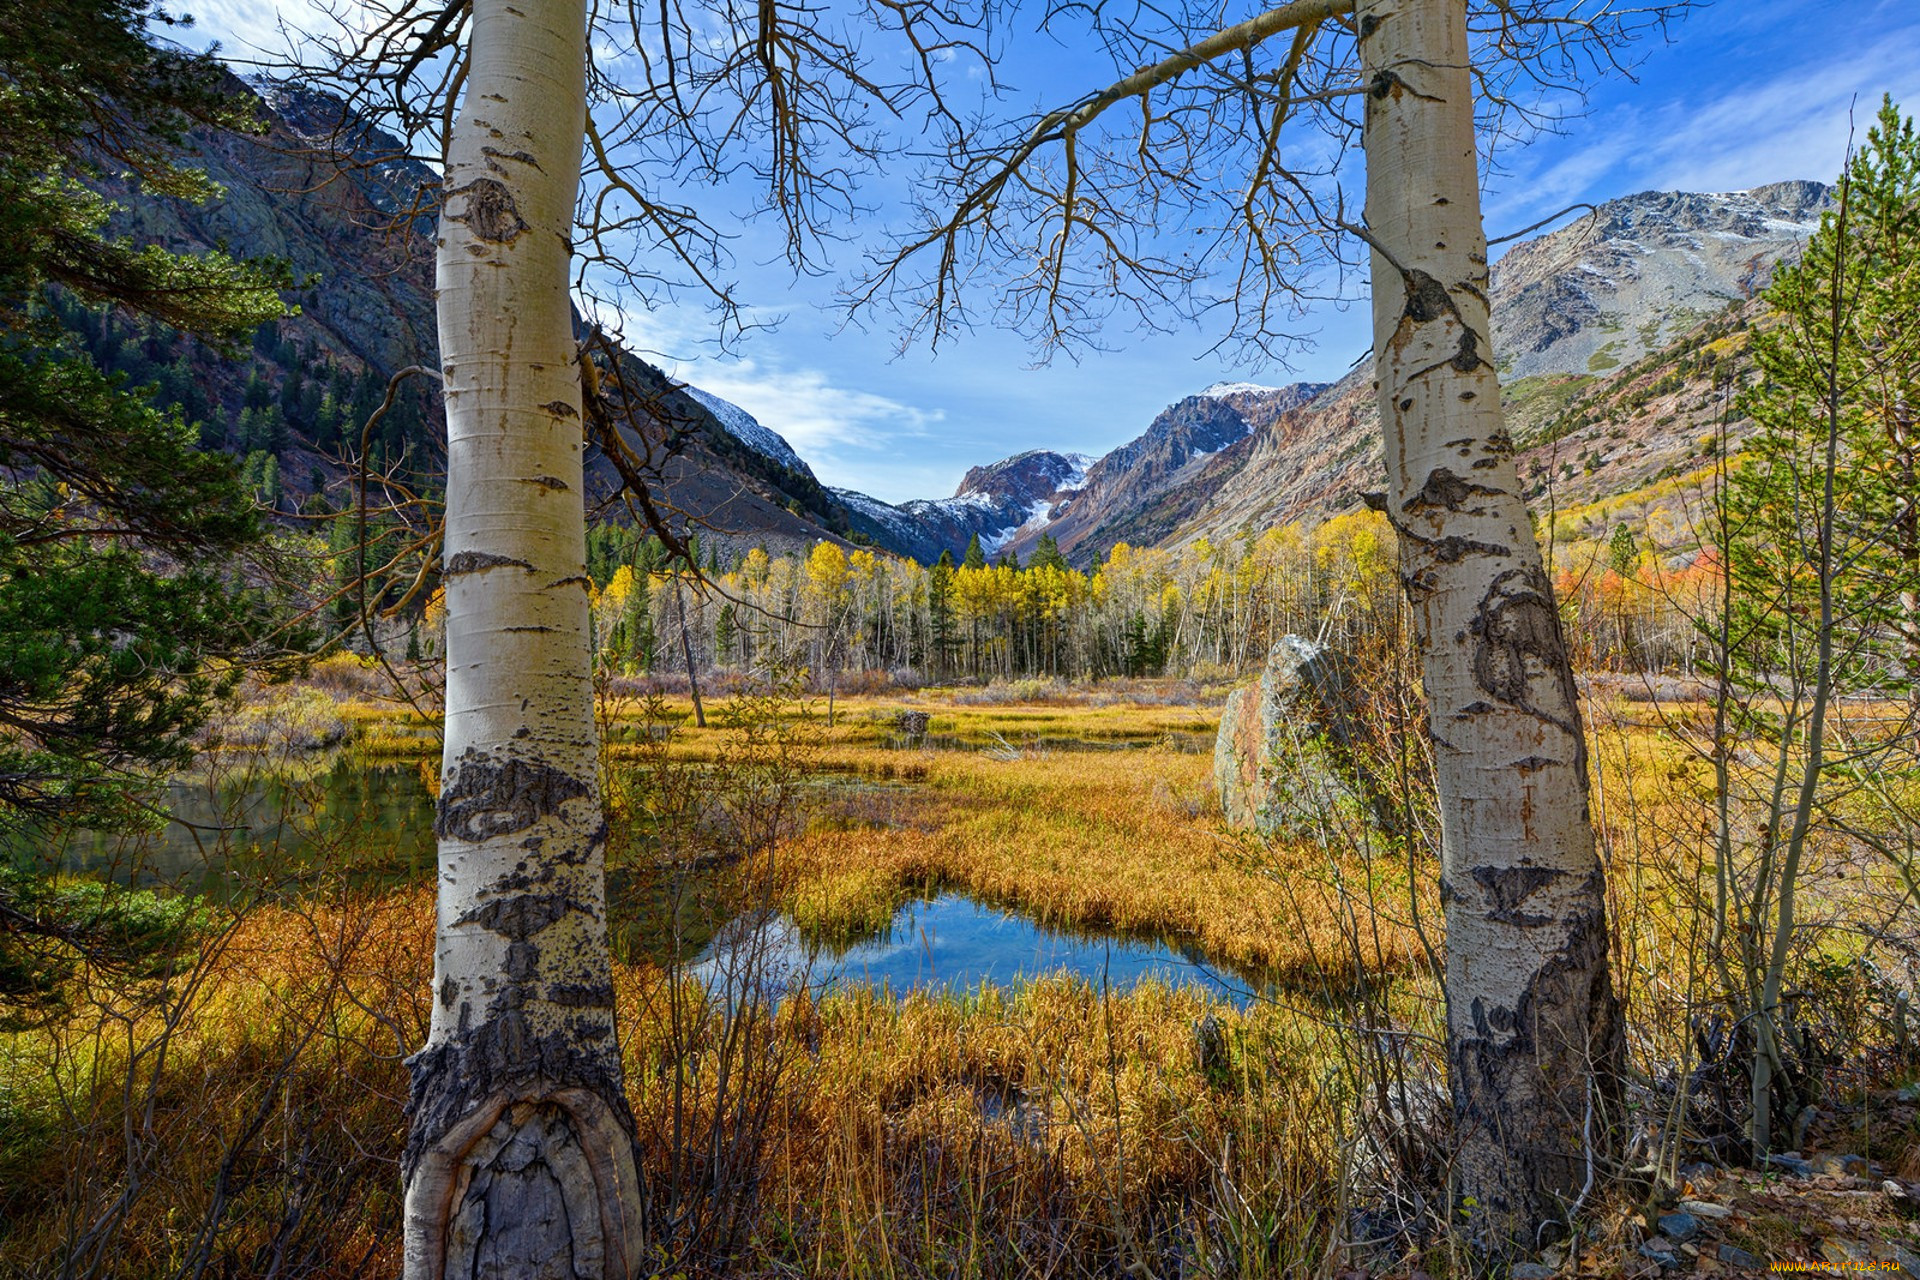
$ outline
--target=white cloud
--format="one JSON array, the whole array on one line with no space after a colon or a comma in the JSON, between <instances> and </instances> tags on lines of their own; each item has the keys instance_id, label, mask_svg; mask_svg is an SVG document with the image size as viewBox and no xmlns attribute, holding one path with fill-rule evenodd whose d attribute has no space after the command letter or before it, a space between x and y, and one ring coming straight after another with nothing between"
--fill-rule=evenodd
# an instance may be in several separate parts
<instances>
[{"instance_id":1,"label":"white cloud","mask_svg":"<svg viewBox=\"0 0 1920 1280\"><path fill-rule=\"evenodd\" d=\"M745 409L766 426L782 435L820 473L824 482L859 488L853 476L884 462L898 462L897 452L905 441L926 436L943 415L940 411L925 411L878 394L839 385L829 373L814 368L786 369L751 359L723 362L711 361L672 362L669 372Z\"/></svg>"},{"instance_id":2,"label":"white cloud","mask_svg":"<svg viewBox=\"0 0 1920 1280\"><path fill-rule=\"evenodd\" d=\"M1801 69L1689 109L1664 112L1663 127L1649 136L1644 167L1654 185L1699 190L1733 190L1787 178L1833 179L1842 165L1848 140L1850 110L1860 139L1886 91L1911 107L1920 90L1920 69L1911 52L1920 46L1920 23L1910 23L1905 31L1893 30L1871 49Z\"/></svg>"},{"instance_id":3,"label":"white cloud","mask_svg":"<svg viewBox=\"0 0 1920 1280\"><path fill-rule=\"evenodd\" d=\"M1663 67L1656 82L1669 90L1663 100L1648 101L1648 86L1617 86L1606 95L1614 104L1568 121L1563 132L1504 155L1511 169L1488 199L1491 220L1505 230L1581 199L1602 200L1643 190L1729 191L1790 179L1833 180L1845 157L1851 111L1858 141L1886 91L1911 112L1920 96L1920 64L1910 54L1920 43L1920 24L1902 4L1883 5L1878 14L1852 14L1846 22L1853 39L1809 41L1795 48L1816 56L1789 61L1763 37L1804 26L1809 17L1805 3L1779 3L1741 13L1716 8L1693 21L1702 28L1726 14L1711 36L1721 54L1737 50L1742 64L1766 69L1762 76L1713 63Z\"/></svg>"},{"instance_id":4,"label":"white cloud","mask_svg":"<svg viewBox=\"0 0 1920 1280\"><path fill-rule=\"evenodd\" d=\"M284 64L300 45L302 34L331 33L341 30L341 20L327 12L327 7L312 0L285 0L276 4L262 5L253 0L190 0L184 9L196 19L192 29L172 33L178 41L198 50L217 40L227 61L239 65L258 60Z\"/></svg>"}]
</instances>

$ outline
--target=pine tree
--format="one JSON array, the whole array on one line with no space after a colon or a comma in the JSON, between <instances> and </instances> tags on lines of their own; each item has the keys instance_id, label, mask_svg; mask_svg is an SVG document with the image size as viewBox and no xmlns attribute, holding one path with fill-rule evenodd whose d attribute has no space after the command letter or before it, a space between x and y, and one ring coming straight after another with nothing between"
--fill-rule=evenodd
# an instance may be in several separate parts
<instances>
[{"instance_id":1,"label":"pine tree","mask_svg":"<svg viewBox=\"0 0 1920 1280\"><path fill-rule=\"evenodd\" d=\"M1914 423L1920 403L1920 136L1888 98L1844 177L1848 204L1846 225L1830 210L1799 261L1780 268L1765 295L1781 320L1755 329L1752 350L1762 377L1741 396L1740 407L1759 427L1729 479L1728 503L1735 522L1745 531L1728 550L1746 671L1762 682L1806 666L1811 650L1797 634L1809 600L1819 589L1820 532L1816 520L1831 408L1838 411L1839 449L1831 559L1846 570L1831 583L1842 628L1861 640L1843 648L1833 677L1842 690L1914 688L1914 660L1920 645L1920 526L1915 517L1920 486Z\"/></svg>"},{"instance_id":2,"label":"pine tree","mask_svg":"<svg viewBox=\"0 0 1920 1280\"><path fill-rule=\"evenodd\" d=\"M1780 268L1765 295L1778 315L1752 337L1761 379L1741 396L1740 406L1759 426L1725 487L1723 521L1730 616L1714 629L1727 689L1743 686L1753 694L1723 702L1727 733L1771 746L1770 785L1755 801L1761 839L1738 865L1729 773L1721 768L1716 932L1723 938L1726 998L1742 1033L1750 1037L1748 1138L1757 1154L1776 1144L1820 1087L1818 1051L1784 995L1798 922L1796 893L1814 830L1831 799L1830 774L1838 766L1851 778L1879 771L1879 763L1854 751L1829 756L1828 710L1839 697L1914 688L1920 549L1914 526L1916 483L1912 412L1920 379L1920 139L1887 99L1863 148L1849 159L1836 199L1799 262Z\"/></svg>"},{"instance_id":3,"label":"pine tree","mask_svg":"<svg viewBox=\"0 0 1920 1280\"><path fill-rule=\"evenodd\" d=\"M964 552L962 567L970 569L979 569L987 567L987 562L978 533L974 533L970 538Z\"/></svg>"},{"instance_id":4,"label":"pine tree","mask_svg":"<svg viewBox=\"0 0 1920 1280\"><path fill-rule=\"evenodd\" d=\"M1058 547L1057 540L1049 533L1043 533L1036 544L1030 564L1030 568L1047 568L1061 570L1068 568L1068 563Z\"/></svg>"},{"instance_id":5,"label":"pine tree","mask_svg":"<svg viewBox=\"0 0 1920 1280\"><path fill-rule=\"evenodd\" d=\"M936 679L944 677L949 672L952 653L957 644L952 601L952 587L954 564L950 551L943 551L928 575L928 627L931 653L927 656L927 663Z\"/></svg>"},{"instance_id":6,"label":"pine tree","mask_svg":"<svg viewBox=\"0 0 1920 1280\"><path fill-rule=\"evenodd\" d=\"M114 237L104 229L112 206L83 182L108 170L127 173L151 193L195 200L214 193L202 172L176 164L171 155L190 124L247 125L215 61L160 51L142 35L149 21L168 21L144 0L57 0L0 14L0 286L0 582L0 825L36 814L110 825L143 819L126 803L146 772L180 764L229 676L214 660L243 651L262 623L257 599L234 586L225 557L260 536L262 526L228 459L199 452L190 422L112 377L102 356L60 329L59 307L104 308L137 316L156 338L164 327L231 341L284 310L274 290L285 271L208 254L177 254ZM148 364L144 343L122 341L121 364Z\"/></svg>"}]
</instances>

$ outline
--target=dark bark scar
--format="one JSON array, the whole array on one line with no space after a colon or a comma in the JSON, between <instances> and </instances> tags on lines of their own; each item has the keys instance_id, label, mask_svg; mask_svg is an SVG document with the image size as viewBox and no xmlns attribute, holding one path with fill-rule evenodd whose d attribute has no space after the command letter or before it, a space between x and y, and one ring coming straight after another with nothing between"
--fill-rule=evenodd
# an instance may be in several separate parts
<instances>
[{"instance_id":1,"label":"dark bark scar","mask_svg":"<svg viewBox=\"0 0 1920 1280\"><path fill-rule=\"evenodd\" d=\"M471 750L449 770L437 807L435 836L473 842L526 830L557 811L567 801L591 796L588 783L548 764L522 760L497 761Z\"/></svg>"},{"instance_id":2,"label":"dark bark scar","mask_svg":"<svg viewBox=\"0 0 1920 1280\"><path fill-rule=\"evenodd\" d=\"M443 569L445 576L451 577L496 568L515 567L531 571L533 566L524 560L482 551L464 550L456 553L446 559Z\"/></svg>"},{"instance_id":3,"label":"dark bark scar","mask_svg":"<svg viewBox=\"0 0 1920 1280\"><path fill-rule=\"evenodd\" d=\"M451 221L465 222L477 237L491 243L508 244L530 227L519 215L511 192L505 184L490 178L476 178L465 185L447 192L447 197L466 196L466 207L463 213L444 215Z\"/></svg>"}]
</instances>

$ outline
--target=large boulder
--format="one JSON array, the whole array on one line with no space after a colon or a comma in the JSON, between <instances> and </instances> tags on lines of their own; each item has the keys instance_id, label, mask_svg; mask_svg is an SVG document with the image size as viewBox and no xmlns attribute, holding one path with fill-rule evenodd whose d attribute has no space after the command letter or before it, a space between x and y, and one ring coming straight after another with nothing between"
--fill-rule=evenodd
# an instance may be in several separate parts
<instances>
[{"instance_id":1,"label":"large boulder","mask_svg":"<svg viewBox=\"0 0 1920 1280\"><path fill-rule=\"evenodd\" d=\"M1393 816L1359 759L1361 727L1355 713L1355 696L1342 661L1324 646L1290 634L1274 643L1259 681L1229 695L1215 747L1214 779L1229 826L1287 838L1310 838L1326 832L1328 824L1358 814L1390 830Z\"/></svg>"}]
</instances>

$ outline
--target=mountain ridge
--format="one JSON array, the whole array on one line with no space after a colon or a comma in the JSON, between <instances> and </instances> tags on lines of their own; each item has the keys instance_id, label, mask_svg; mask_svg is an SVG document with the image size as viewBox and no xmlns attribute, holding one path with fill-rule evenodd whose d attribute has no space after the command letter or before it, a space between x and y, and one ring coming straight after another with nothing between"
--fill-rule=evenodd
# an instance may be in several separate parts
<instances>
[{"instance_id":1,"label":"mountain ridge","mask_svg":"<svg viewBox=\"0 0 1920 1280\"><path fill-rule=\"evenodd\" d=\"M1331 384L1218 381L1161 409L1140 433L1097 458L1040 448L970 468L951 496L892 503L824 483L776 428L724 399L623 354L679 450L661 459L656 478L672 519L726 544L804 547L823 538L871 545L927 562L978 539L989 554L1027 558L1046 535L1077 565L1094 564L1117 542L1174 543L1332 514L1378 483L1379 439L1367 368ZM337 103L301 90L271 86L261 98L268 136L194 135L200 161L227 193L217 204L196 209L118 189L120 231L177 249L214 248L286 257L303 280L300 314L256 337L253 363L237 367L196 344L114 331L106 320L88 332L117 368L187 403L207 445L277 459L287 512L345 481L339 457L398 368L433 362L431 256L420 203L433 175L380 133L343 131ZM1778 262L1810 236L1830 195L1820 183L1790 180L1735 193L1644 192L1605 202L1577 222L1516 245L1493 266L1494 336L1518 437L1577 451L1573 476L1557 452L1521 460L1530 486L1561 480L1587 492L1586 477L1644 472L1622 443L1672 469L1698 459L1698 394L1655 426L1627 420L1627 400L1644 407L1654 393L1619 389L1639 364L1752 300ZM380 458L431 465L440 418L436 391L410 385L374 440ZM602 504L619 487L612 466L594 457L589 474ZM319 143L345 136L362 166L331 162Z\"/></svg>"}]
</instances>

